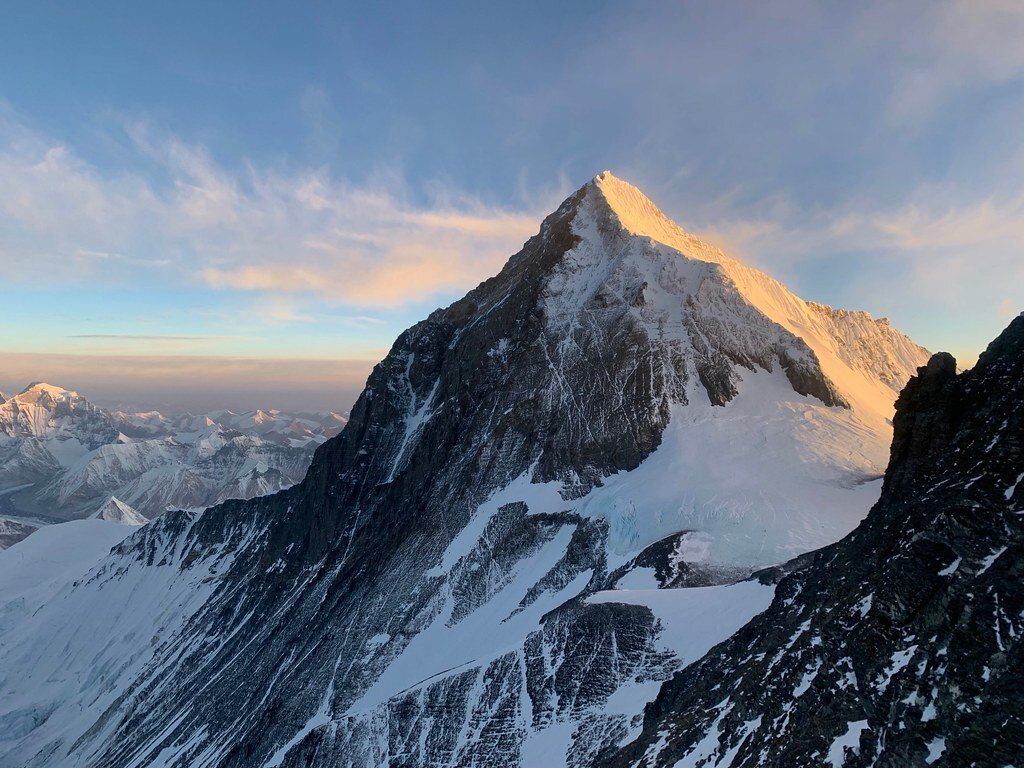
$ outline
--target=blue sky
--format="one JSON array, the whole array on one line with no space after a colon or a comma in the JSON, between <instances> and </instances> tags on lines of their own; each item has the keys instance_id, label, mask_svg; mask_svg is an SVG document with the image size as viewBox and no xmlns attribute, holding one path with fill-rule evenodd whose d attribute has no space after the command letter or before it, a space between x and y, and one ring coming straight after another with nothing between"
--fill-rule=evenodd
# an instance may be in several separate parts
<instances>
[{"instance_id":1,"label":"blue sky","mask_svg":"<svg viewBox=\"0 0 1024 768\"><path fill-rule=\"evenodd\" d=\"M218 406L348 407L369 368L402 329L496 271L563 196L605 167L636 184L679 223L778 277L803 297L887 317L922 344L970 359L1024 304L1024 5L1003 0L913 3L320 3L38 3L6 8L0 31L0 262L4 277L0 315L1 390L46 377L102 400Z\"/></svg>"}]
</instances>

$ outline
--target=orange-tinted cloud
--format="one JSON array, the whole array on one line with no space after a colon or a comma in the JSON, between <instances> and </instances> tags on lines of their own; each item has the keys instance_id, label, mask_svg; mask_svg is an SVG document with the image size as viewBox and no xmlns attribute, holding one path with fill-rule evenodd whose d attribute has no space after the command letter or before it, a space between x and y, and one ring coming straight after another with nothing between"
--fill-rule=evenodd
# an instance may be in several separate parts
<instances>
[{"instance_id":1,"label":"orange-tinted cloud","mask_svg":"<svg viewBox=\"0 0 1024 768\"><path fill-rule=\"evenodd\" d=\"M249 165L244 174L232 173L219 166L204 150L137 124L127 127L138 158L157 165L168 182L162 185L140 176L106 174L77 157L70 149L26 128L7 111L0 118L0 174L6 180L0 192L0 213L7 223L0 231L0 254L8 279L29 280L56 273L62 279L145 279L138 271L157 270L151 279L193 281L223 290L260 292L271 298L303 293L344 304L396 306L425 299L438 293L465 290L491 274L537 229L539 218L560 192L536 201L528 210L513 211L486 205L457 191L434 185L427 200L411 191L399 175L383 172L359 184L341 183L321 171L304 171L289 175Z\"/></svg>"}]
</instances>

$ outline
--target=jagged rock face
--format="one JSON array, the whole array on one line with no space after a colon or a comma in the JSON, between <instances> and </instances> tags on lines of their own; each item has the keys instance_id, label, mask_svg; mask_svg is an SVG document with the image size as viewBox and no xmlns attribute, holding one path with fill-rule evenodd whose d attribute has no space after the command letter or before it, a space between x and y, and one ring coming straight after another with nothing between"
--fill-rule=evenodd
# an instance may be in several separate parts
<instances>
[{"instance_id":1,"label":"jagged rock face","mask_svg":"<svg viewBox=\"0 0 1024 768\"><path fill-rule=\"evenodd\" d=\"M687 520L742 522L752 504L722 505L727 485L716 484L701 498L694 489L706 479L691 468L712 445L728 445L713 469L752 464L757 496L776 518L780 509L820 517L821 488L835 507L876 469L872 451L889 443L885 421L895 389L877 373L923 362L923 350L894 332L869 366L858 367L858 327L884 333L864 312L834 317L813 309L773 281L683 233L632 188L607 174L568 198L500 274L404 333L371 375L343 433L319 448L303 483L273 496L162 517L120 545L90 576L35 615L40 625L92 605L91 619L146 642L30 647L31 629L0 648L0 690L33 691L15 710L0 711L0 754L26 765L125 766L157 762L185 766L534 765L565 761L582 766L606 757L638 731L641 705L680 663L651 607L618 603L606 593L637 567L663 573L659 585L708 582L710 570L691 568L658 542L689 527ZM758 478L781 423L787 442L781 491L765 492ZM64 688L75 658L103 671L87 702ZM628 483L653 467L662 488L652 508ZM821 470L811 486L793 474L795 466ZM16 671L33 658L37 667L28 683ZM752 550L775 560L776 551L759 539ZM744 555L736 561L746 568L766 564ZM757 596L743 620L764 607ZM650 463L660 455L670 471Z\"/></svg>"},{"instance_id":2,"label":"jagged rock face","mask_svg":"<svg viewBox=\"0 0 1024 768\"><path fill-rule=\"evenodd\" d=\"M936 354L903 391L898 402L891 461L880 501L854 534L817 554L812 563L780 581L772 607L699 662L676 675L647 709L642 736L607 765L766 766L1018 766L1024 758L1024 472L1024 319L1021 315L990 346L973 369L958 376L951 356Z\"/></svg>"}]
</instances>

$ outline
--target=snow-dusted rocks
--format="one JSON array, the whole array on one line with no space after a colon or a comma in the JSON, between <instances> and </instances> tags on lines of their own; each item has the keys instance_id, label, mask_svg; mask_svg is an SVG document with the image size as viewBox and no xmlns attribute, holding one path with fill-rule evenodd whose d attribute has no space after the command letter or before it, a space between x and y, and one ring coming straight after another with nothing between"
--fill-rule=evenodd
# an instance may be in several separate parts
<instances>
[{"instance_id":1,"label":"snow-dusted rocks","mask_svg":"<svg viewBox=\"0 0 1024 768\"><path fill-rule=\"evenodd\" d=\"M344 431L320 448L303 482L280 493L194 512L171 512L143 527L15 630L0 636L0 691L0 759L28 766L164 766L594 765L642 733L644 704L674 671L726 637L769 603L773 587L756 582L715 586L717 581L828 543L853 528L877 496L897 390L927 354L882 322L810 306L773 280L679 230L633 187L604 173L571 196L495 277L405 332L371 375ZM52 642L38 671L23 663L63 626L61 651ZM98 620L118 642L100 645L80 626ZM705 584L701 592L650 591L658 586Z\"/></svg>"}]
</instances>

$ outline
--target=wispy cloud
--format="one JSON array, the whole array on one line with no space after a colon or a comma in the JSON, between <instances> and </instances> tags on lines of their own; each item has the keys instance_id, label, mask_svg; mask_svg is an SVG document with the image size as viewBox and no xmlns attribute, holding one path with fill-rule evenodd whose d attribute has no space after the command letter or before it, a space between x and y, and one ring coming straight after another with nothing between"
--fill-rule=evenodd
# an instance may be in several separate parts
<instances>
[{"instance_id":1,"label":"wispy cloud","mask_svg":"<svg viewBox=\"0 0 1024 768\"><path fill-rule=\"evenodd\" d=\"M76 155L69 147L30 130L7 110L0 120L0 175L6 180L0 192L0 259L8 279L111 279L149 269L162 269L161 279L190 280L216 289L264 294L278 301L267 306L268 320L301 320L303 315L285 300L293 294L359 307L395 307L446 292L465 290L491 274L536 230L539 214L555 200L541 199L527 210L513 211L487 205L456 190L433 186L428 197L411 191L399 175L384 172L359 184L340 181L317 169L287 173L247 164L243 172L228 172L204 150L138 123L126 127L136 162L155 164L164 183L143 175L103 173Z\"/></svg>"},{"instance_id":2,"label":"wispy cloud","mask_svg":"<svg viewBox=\"0 0 1024 768\"><path fill-rule=\"evenodd\" d=\"M903 35L910 58L898 74L890 103L890 117L897 122L918 123L930 117L950 99L972 87L998 84L1024 77L1024 5L1016 0L947 0L930 5L918 20L921 34L911 37Z\"/></svg>"},{"instance_id":3,"label":"wispy cloud","mask_svg":"<svg viewBox=\"0 0 1024 768\"><path fill-rule=\"evenodd\" d=\"M898 316L900 328L928 347L952 350L962 360L972 360L984 343L1001 329L1007 319L1024 309L1024 195L975 199L923 187L905 204L893 210L851 205L824 211L809 211L794 207L775 207L786 212L776 217L725 217L699 228L701 233L731 252L781 278L809 298L828 301L852 308L869 308L878 313ZM823 284L827 286L827 296L819 294Z\"/></svg>"},{"instance_id":4,"label":"wispy cloud","mask_svg":"<svg viewBox=\"0 0 1024 768\"><path fill-rule=\"evenodd\" d=\"M869 252L895 254L899 260L892 267L911 266L921 273L913 289L933 291L936 298L950 298L967 290L988 290L999 284L1024 285L1024 195L1002 198L952 200L923 188L906 204L892 211L850 207L814 212L791 208L776 218L725 218L708 224L703 232L724 247L764 263L782 264L786 268L837 253ZM969 272L969 281L949 280L953 272Z\"/></svg>"}]
</instances>

